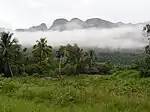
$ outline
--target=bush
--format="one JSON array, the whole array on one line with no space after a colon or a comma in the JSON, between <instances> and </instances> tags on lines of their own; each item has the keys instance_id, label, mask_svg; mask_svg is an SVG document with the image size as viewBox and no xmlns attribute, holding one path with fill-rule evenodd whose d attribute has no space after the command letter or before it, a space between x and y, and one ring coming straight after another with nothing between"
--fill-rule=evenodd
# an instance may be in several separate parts
<instances>
[{"instance_id":1,"label":"bush","mask_svg":"<svg viewBox=\"0 0 150 112\"><path fill-rule=\"evenodd\" d=\"M28 76L28 74L24 72L23 71L22 76L24 76L24 77Z\"/></svg>"},{"instance_id":2,"label":"bush","mask_svg":"<svg viewBox=\"0 0 150 112\"><path fill-rule=\"evenodd\" d=\"M118 71L113 74L115 77L120 78L139 78L139 72L134 70L125 70L121 71Z\"/></svg>"},{"instance_id":3,"label":"bush","mask_svg":"<svg viewBox=\"0 0 150 112\"><path fill-rule=\"evenodd\" d=\"M42 68L37 64L29 64L25 66L25 72L30 75L34 74L35 73L41 73L42 72Z\"/></svg>"},{"instance_id":4,"label":"bush","mask_svg":"<svg viewBox=\"0 0 150 112\"><path fill-rule=\"evenodd\" d=\"M140 70L140 76L143 77L150 77L150 70L142 69L144 70Z\"/></svg>"},{"instance_id":5,"label":"bush","mask_svg":"<svg viewBox=\"0 0 150 112\"><path fill-rule=\"evenodd\" d=\"M140 72L140 76L143 77L150 77L150 55L146 55L145 59L140 61L138 64L138 71Z\"/></svg>"},{"instance_id":6,"label":"bush","mask_svg":"<svg viewBox=\"0 0 150 112\"><path fill-rule=\"evenodd\" d=\"M57 73L54 72L56 72L56 68L52 63L52 66L50 62L50 64L48 64L44 62L40 63L42 64L37 63L39 64L34 64L26 65L25 70L26 73L31 75L35 74L35 73L40 75L41 76L53 76Z\"/></svg>"},{"instance_id":7,"label":"bush","mask_svg":"<svg viewBox=\"0 0 150 112\"><path fill-rule=\"evenodd\" d=\"M66 64L64 67L63 69L62 67L62 75L67 75L68 76L77 74L76 73L76 67L75 66L70 64Z\"/></svg>"},{"instance_id":8,"label":"bush","mask_svg":"<svg viewBox=\"0 0 150 112\"><path fill-rule=\"evenodd\" d=\"M107 63L98 64L98 67L97 67L99 74L103 74L101 75L106 74L112 74L112 72L113 68L114 68L112 63L110 62L105 62Z\"/></svg>"}]
</instances>

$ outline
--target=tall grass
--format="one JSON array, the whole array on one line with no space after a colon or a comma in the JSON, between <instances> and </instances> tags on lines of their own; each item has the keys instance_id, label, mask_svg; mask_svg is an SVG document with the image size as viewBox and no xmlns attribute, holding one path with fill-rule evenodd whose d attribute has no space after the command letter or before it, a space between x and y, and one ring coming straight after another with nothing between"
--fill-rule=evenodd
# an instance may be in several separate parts
<instances>
[{"instance_id":1,"label":"tall grass","mask_svg":"<svg viewBox=\"0 0 150 112\"><path fill-rule=\"evenodd\" d=\"M10 78L6 79L4 78L0 78L0 112L21 112L19 111L26 112L100 112L98 111L105 112L150 112L150 78L140 78L138 72L134 71L121 71L112 75L104 76L95 75L93 76L83 75L75 77L63 77L61 80L55 79L50 80L37 78L28 77L24 78Z\"/></svg>"}]
</instances>

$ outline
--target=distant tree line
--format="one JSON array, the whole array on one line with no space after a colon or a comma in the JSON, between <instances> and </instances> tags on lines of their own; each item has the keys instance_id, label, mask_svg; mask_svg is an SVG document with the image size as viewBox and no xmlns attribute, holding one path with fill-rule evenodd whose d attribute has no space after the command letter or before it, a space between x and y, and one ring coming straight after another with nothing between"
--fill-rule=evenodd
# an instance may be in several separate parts
<instances>
[{"instance_id":1,"label":"distant tree line","mask_svg":"<svg viewBox=\"0 0 150 112\"><path fill-rule=\"evenodd\" d=\"M109 61L101 63L98 61L96 53L92 50L86 51L86 52L76 44L72 45L69 44L65 46L60 46L53 55L52 50L52 46L48 45L46 38L42 38L39 40L37 40L35 45L33 45L32 52L33 53L27 53L28 48L23 48L23 46L18 43L17 39L13 38L13 34L9 32L1 32L0 35L0 72L3 76L7 77L18 76L35 75L42 76L53 76L60 77L63 75L69 75L90 74L109 74L111 73L113 68L113 64Z\"/></svg>"}]
</instances>

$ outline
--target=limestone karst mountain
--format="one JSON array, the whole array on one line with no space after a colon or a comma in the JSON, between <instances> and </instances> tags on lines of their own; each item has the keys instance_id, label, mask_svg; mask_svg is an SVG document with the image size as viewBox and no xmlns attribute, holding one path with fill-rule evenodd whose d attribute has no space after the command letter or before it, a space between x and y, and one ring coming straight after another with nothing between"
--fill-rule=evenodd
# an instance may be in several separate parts
<instances>
[{"instance_id":1,"label":"limestone karst mountain","mask_svg":"<svg viewBox=\"0 0 150 112\"><path fill-rule=\"evenodd\" d=\"M69 20L62 18L58 18L60 19L56 19L48 29L47 25L44 23L43 23L37 26L33 26L28 29L16 29L16 31L24 32L26 31L30 32L41 31L64 31L68 30L83 29L98 28L98 29L105 28L114 28L122 26L133 26L137 25L146 24L147 22L140 23L134 24L130 23L128 24L121 22L114 23L109 21L98 18L94 18L88 19L85 21L82 20L78 18L74 18L69 21Z\"/></svg>"},{"instance_id":2,"label":"limestone karst mountain","mask_svg":"<svg viewBox=\"0 0 150 112\"><path fill-rule=\"evenodd\" d=\"M16 31L24 32L25 31L29 31L33 32L38 31L47 31L48 29L46 24L44 23L41 24L37 26L33 26L28 29L16 29Z\"/></svg>"}]
</instances>

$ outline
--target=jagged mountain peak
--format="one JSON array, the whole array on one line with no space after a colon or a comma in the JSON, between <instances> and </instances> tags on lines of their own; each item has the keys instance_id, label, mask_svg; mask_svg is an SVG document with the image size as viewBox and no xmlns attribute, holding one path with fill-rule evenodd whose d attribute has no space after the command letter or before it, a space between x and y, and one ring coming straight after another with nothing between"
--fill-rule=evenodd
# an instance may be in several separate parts
<instances>
[{"instance_id":1,"label":"jagged mountain peak","mask_svg":"<svg viewBox=\"0 0 150 112\"><path fill-rule=\"evenodd\" d=\"M82 22L84 21L78 18L73 18L69 21L72 22Z\"/></svg>"},{"instance_id":2,"label":"jagged mountain peak","mask_svg":"<svg viewBox=\"0 0 150 112\"><path fill-rule=\"evenodd\" d=\"M141 23L135 24L128 24L120 22L116 23L111 22L103 19L97 18L92 18L88 19L85 21L82 20L78 18L72 18L70 21L64 18L59 18L57 19L56 19L50 27L49 30L47 27L45 23L41 23L41 24L37 26L33 26L28 29L18 29L15 31L45 31L50 30L63 31L67 30L82 29L97 28L115 28L121 26L128 26L137 25Z\"/></svg>"},{"instance_id":3,"label":"jagged mountain peak","mask_svg":"<svg viewBox=\"0 0 150 112\"><path fill-rule=\"evenodd\" d=\"M16 29L16 31L19 31L21 32L24 31L22 32L27 31L31 32L40 31L47 31L48 29L46 24L45 23L41 23L40 25L30 27L29 29Z\"/></svg>"}]
</instances>

